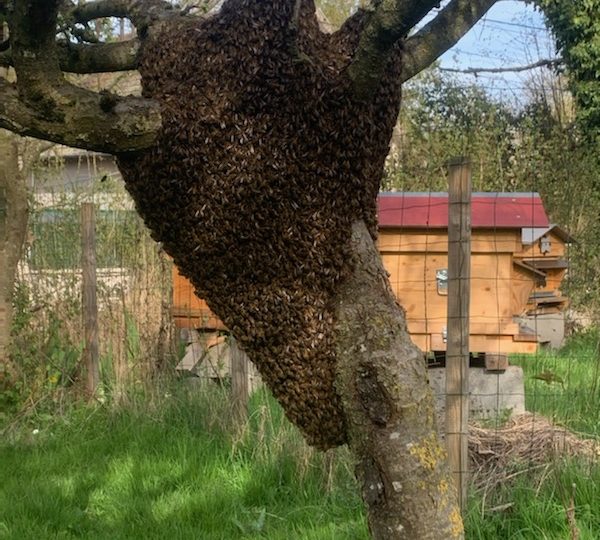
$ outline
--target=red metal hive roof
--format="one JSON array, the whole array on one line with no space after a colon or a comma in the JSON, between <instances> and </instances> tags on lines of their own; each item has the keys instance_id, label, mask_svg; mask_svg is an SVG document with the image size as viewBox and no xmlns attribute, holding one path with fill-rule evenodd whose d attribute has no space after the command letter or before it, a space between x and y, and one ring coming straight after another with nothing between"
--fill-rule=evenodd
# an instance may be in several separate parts
<instances>
[{"instance_id":1,"label":"red metal hive roof","mask_svg":"<svg viewBox=\"0 0 600 540\"><path fill-rule=\"evenodd\" d=\"M549 221L538 193L480 193L472 193L472 228L503 228L548 227ZM397 193L384 192L379 195L378 202L379 227L426 228L448 228L448 194L442 192L420 193L411 192Z\"/></svg>"}]
</instances>

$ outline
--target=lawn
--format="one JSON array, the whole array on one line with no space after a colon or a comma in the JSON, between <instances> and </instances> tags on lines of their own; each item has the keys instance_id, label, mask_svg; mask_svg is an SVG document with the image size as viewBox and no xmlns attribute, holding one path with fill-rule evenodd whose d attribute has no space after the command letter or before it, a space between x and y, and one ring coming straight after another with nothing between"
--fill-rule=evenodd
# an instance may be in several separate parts
<instances>
[{"instance_id":1,"label":"lawn","mask_svg":"<svg viewBox=\"0 0 600 540\"><path fill-rule=\"evenodd\" d=\"M511 358L511 363L520 365L524 370L526 390L526 409L540 413L586 436L600 437L600 332L589 332L572 338L559 353L541 351L535 355Z\"/></svg>"},{"instance_id":2,"label":"lawn","mask_svg":"<svg viewBox=\"0 0 600 540\"><path fill-rule=\"evenodd\" d=\"M58 413L49 406L41 406L4 427L0 450L0 538L27 539L83 538L94 539L228 539L249 538L316 540L368 539L365 516L354 482L350 457L344 448L325 456L308 448L267 393L260 391L251 398L249 427L245 433L234 437L224 389L216 387L191 388L183 381L171 381L150 392L133 394L126 406L73 406ZM527 464L516 465L514 479L495 491L473 493L466 520L467 538L480 540L503 539L571 539L567 510L573 501L575 521L583 540L600 539L600 457L582 462L567 457L527 472ZM598 435L598 359L590 345L573 344L558 355L541 355L517 360L525 367L529 407L587 435ZM547 370L557 375L551 383L534 377Z\"/></svg>"},{"instance_id":3,"label":"lawn","mask_svg":"<svg viewBox=\"0 0 600 540\"><path fill-rule=\"evenodd\" d=\"M240 538L367 539L367 532L361 502L356 495L347 459L337 459L331 472L336 481L329 480L328 461L305 446L297 432L282 417L280 411L263 392L255 396L252 404L250 433L241 441L233 441L226 433L229 427L225 396L215 388L201 397L182 391L141 406L132 405L119 412L104 408L76 410L68 415L19 432L13 441L0 447L0 538L29 539L63 538L226 539Z\"/></svg>"}]
</instances>

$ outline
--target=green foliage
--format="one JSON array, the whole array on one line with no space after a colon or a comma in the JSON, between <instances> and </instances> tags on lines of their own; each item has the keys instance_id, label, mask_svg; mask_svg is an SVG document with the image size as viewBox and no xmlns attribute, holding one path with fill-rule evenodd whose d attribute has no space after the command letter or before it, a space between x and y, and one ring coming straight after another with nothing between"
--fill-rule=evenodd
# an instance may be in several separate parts
<instances>
[{"instance_id":1,"label":"green foliage","mask_svg":"<svg viewBox=\"0 0 600 540\"><path fill-rule=\"evenodd\" d=\"M141 352L141 340L138 327L134 318L131 314L126 311L125 314L126 343L127 349L127 358L130 363L132 363L139 359Z\"/></svg>"},{"instance_id":2,"label":"green foliage","mask_svg":"<svg viewBox=\"0 0 600 540\"><path fill-rule=\"evenodd\" d=\"M596 540L600 532L600 516L596 510L600 504L600 467L572 461L552 464L553 471L520 471L514 482L507 482L494 492L483 498L479 495L474 495L470 502L465 520L466 536L467 540L490 540L494 539L529 540L537 539L552 540L562 540L573 537L567 517L566 509L570 507L573 494L575 521L580 532L579 540Z\"/></svg>"},{"instance_id":3,"label":"green foliage","mask_svg":"<svg viewBox=\"0 0 600 540\"><path fill-rule=\"evenodd\" d=\"M473 163L473 184L475 190L510 190L514 179L510 176L510 159L514 151L514 116L508 108L492 99L476 85L465 85L455 78L443 76L436 70L429 70L410 82L405 88L403 105L391 152L388 157L383 188L419 191L443 191L447 189L445 170L447 161L454 156L469 156Z\"/></svg>"},{"instance_id":4,"label":"green foliage","mask_svg":"<svg viewBox=\"0 0 600 540\"><path fill-rule=\"evenodd\" d=\"M536 0L536 4L541 8L556 39L557 49L564 59L568 72L571 90L578 104L578 117L586 133L594 137L600 137L600 0Z\"/></svg>"},{"instance_id":5,"label":"green foliage","mask_svg":"<svg viewBox=\"0 0 600 540\"><path fill-rule=\"evenodd\" d=\"M58 401L62 400L63 391L73 384L79 373L78 368L83 345L72 340L63 320L59 314L52 311L48 312L44 324L40 324L33 313L40 307L34 305L29 287L23 283L19 283L14 294L14 318L11 332L13 339L10 354L20 376L16 383L0 392L0 409L9 413L17 412L25 403L45 402L42 408L52 410Z\"/></svg>"},{"instance_id":6,"label":"green foliage","mask_svg":"<svg viewBox=\"0 0 600 540\"><path fill-rule=\"evenodd\" d=\"M161 259L156 243L152 241L139 216L133 211L131 202L122 187L109 180L95 183L90 192L64 192L50 196L44 193L36 198L30 222L29 244L15 292L11 355L17 379L8 387L0 389L0 408L9 415L35 404L36 408L51 410L59 403L78 395L83 385L82 347L81 280L80 264L81 242L80 205L83 200L94 199L97 209L97 241L99 341L102 386L101 399L117 398L124 384L139 385L169 354L169 330L160 333L164 294L170 294L170 266Z\"/></svg>"},{"instance_id":7,"label":"green foliage","mask_svg":"<svg viewBox=\"0 0 600 540\"><path fill-rule=\"evenodd\" d=\"M81 223L79 209L71 200L64 199L58 201L53 207L39 209L32 214L31 224L34 239L28 259L32 269L60 269L79 268L81 259ZM136 247L145 233L142 221L135 215L134 210L100 208L96 212L97 267L106 268L122 266L131 267L137 265L135 245Z\"/></svg>"},{"instance_id":8,"label":"green foliage","mask_svg":"<svg viewBox=\"0 0 600 540\"><path fill-rule=\"evenodd\" d=\"M126 408L79 406L51 414L34 412L1 434L0 455L0 538L25 540L38 538L151 539L169 538L215 540L243 539L296 540L368 540L363 506L358 497L350 454L344 448L326 456L307 447L298 431L285 418L279 405L265 392L259 391L252 396L248 429L242 436L234 438L227 391L216 385L197 387L190 391L183 381L157 381L152 390L132 396ZM467 539L474 540L549 538L557 540L570 537L565 508L574 494L576 520L583 540L595 540L600 533L600 465L569 460L550 463L548 469L533 470L517 469L514 481L504 482L498 490L472 494L466 518ZM583 336L569 346L589 356L593 338ZM588 390L592 380L592 365L586 363ZM555 355L556 362L565 356Z\"/></svg>"}]
</instances>

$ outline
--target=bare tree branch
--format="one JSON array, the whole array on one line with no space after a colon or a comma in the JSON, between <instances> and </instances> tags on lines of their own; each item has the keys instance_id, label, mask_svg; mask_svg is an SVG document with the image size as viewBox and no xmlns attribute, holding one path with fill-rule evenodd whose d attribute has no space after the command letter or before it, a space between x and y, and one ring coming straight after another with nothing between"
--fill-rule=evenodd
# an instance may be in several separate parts
<instances>
[{"instance_id":1,"label":"bare tree branch","mask_svg":"<svg viewBox=\"0 0 600 540\"><path fill-rule=\"evenodd\" d=\"M497 0L452 0L434 19L406 41L402 78L403 82L411 78L435 61L440 56L458 42L475 23L482 17Z\"/></svg>"},{"instance_id":2,"label":"bare tree branch","mask_svg":"<svg viewBox=\"0 0 600 540\"><path fill-rule=\"evenodd\" d=\"M152 101L133 97L121 97L108 93L98 93L85 90L66 81L60 68L60 55L55 39L58 5L60 0L14 0L14 6L9 18L11 37L12 58L18 82L14 86L5 80L0 80L0 126L24 135L29 135L82 148L114 153L124 152L144 148L151 145L161 124L158 104Z\"/></svg>"},{"instance_id":3,"label":"bare tree branch","mask_svg":"<svg viewBox=\"0 0 600 540\"><path fill-rule=\"evenodd\" d=\"M57 43L57 54L61 71L83 74L136 70L140 45L138 38L125 41L93 44L73 44L62 41ZM0 53L0 66L8 67L13 65L12 54L9 50Z\"/></svg>"},{"instance_id":4,"label":"bare tree branch","mask_svg":"<svg viewBox=\"0 0 600 540\"><path fill-rule=\"evenodd\" d=\"M170 19L181 14L170 3L164 0L96 0L78 5L64 13L65 18L76 23L85 23L95 19L110 17L117 17L130 19L138 31L138 35L143 35L150 26L158 21Z\"/></svg>"},{"instance_id":5,"label":"bare tree branch","mask_svg":"<svg viewBox=\"0 0 600 540\"><path fill-rule=\"evenodd\" d=\"M90 2L78 4L70 0L57 0L61 21L60 30L68 30L71 35L79 36L85 43L72 43L62 40L57 40L56 51L61 71L76 73L90 73L111 72L135 69L140 46L139 38L122 42L108 43L98 42L90 36L88 30L74 25L79 24L85 25L92 20L107 17L129 18L136 28L139 36L144 37L151 26L158 22L169 21L177 17L187 15L186 10L180 11L164 0L94 0ZM13 66L14 61L9 39L0 43L0 66L5 67Z\"/></svg>"},{"instance_id":6,"label":"bare tree branch","mask_svg":"<svg viewBox=\"0 0 600 540\"><path fill-rule=\"evenodd\" d=\"M410 30L435 6L439 4L439 0L379 0L368 17L368 21L362 31L358 47L353 60L348 70L348 74L353 82L355 93L358 97L365 98L369 96L378 85L393 47L396 42L406 36Z\"/></svg>"},{"instance_id":7,"label":"bare tree branch","mask_svg":"<svg viewBox=\"0 0 600 540\"><path fill-rule=\"evenodd\" d=\"M96 73L122 71L136 69L140 47L140 42L137 38L125 41L93 44L78 44L58 43L58 51L60 67L63 71L74 73Z\"/></svg>"},{"instance_id":8,"label":"bare tree branch","mask_svg":"<svg viewBox=\"0 0 600 540\"><path fill-rule=\"evenodd\" d=\"M495 73L518 72L526 71L542 67L546 67L550 68L564 63L563 58L556 58L554 59L542 59L536 62L521 66L501 67L495 68L473 67L461 69L453 68L441 68L440 71L467 74L471 74L476 76L480 73Z\"/></svg>"}]
</instances>

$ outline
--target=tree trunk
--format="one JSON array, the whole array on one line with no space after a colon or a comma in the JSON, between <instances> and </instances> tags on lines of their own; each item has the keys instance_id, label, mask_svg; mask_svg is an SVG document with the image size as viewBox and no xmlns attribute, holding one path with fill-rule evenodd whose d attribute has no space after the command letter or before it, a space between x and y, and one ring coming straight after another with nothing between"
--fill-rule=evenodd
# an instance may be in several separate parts
<instances>
[{"instance_id":1,"label":"tree trunk","mask_svg":"<svg viewBox=\"0 0 600 540\"><path fill-rule=\"evenodd\" d=\"M341 396L348 424L349 444L357 459L356 472L368 510L368 523L375 540L414 540L463 538L463 528L454 486L446 462L446 452L439 442L435 425L433 396L427 381L426 365L421 352L412 344L407 331L404 311L396 301L378 252L364 222L358 221L353 225L352 250L355 266L353 274L340 290L337 317L337 390Z\"/></svg>"},{"instance_id":2,"label":"tree trunk","mask_svg":"<svg viewBox=\"0 0 600 540\"><path fill-rule=\"evenodd\" d=\"M19 167L19 158L16 137L4 131L0 131L0 385L9 384L16 374L16 369L10 359L10 338L13 316L12 302L17 265L20 259L26 234L28 214L27 193L24 175Z\"/></svg>"}]
</instances>

